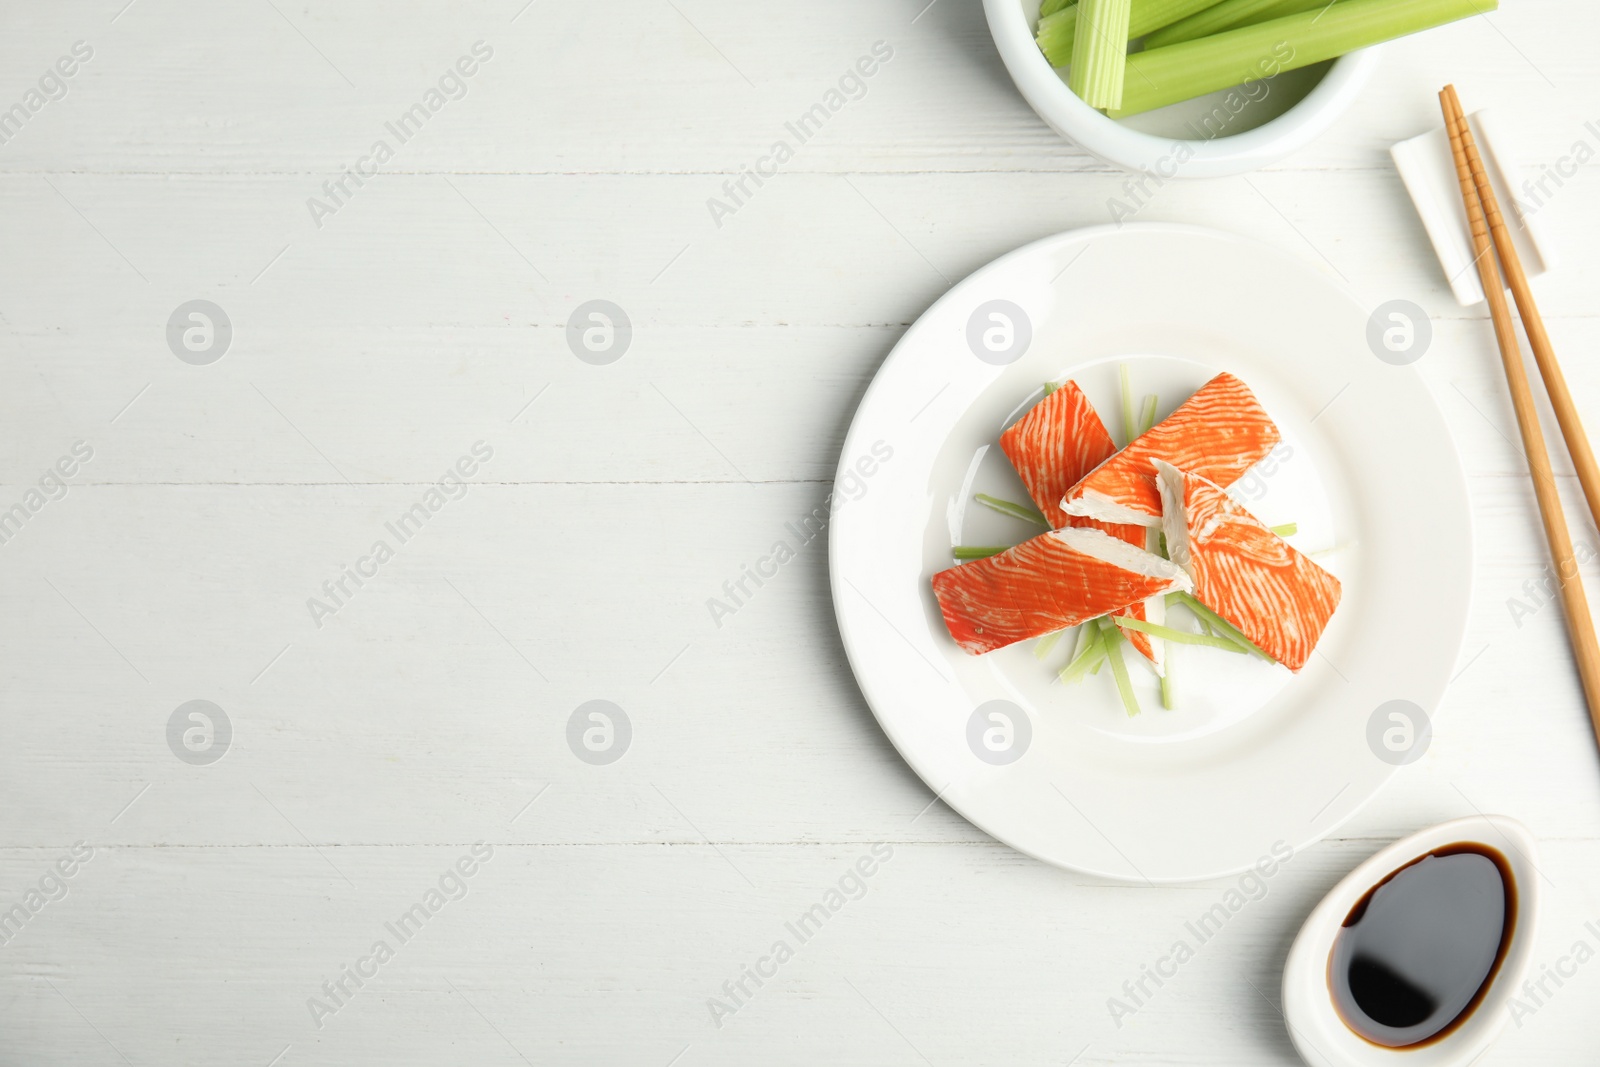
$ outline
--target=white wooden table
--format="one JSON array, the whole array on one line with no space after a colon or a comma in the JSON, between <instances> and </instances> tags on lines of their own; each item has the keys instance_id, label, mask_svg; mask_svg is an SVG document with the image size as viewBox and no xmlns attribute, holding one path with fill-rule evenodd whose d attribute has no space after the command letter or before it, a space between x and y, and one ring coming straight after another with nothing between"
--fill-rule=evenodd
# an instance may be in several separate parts
<instances>
[{"instance_id":1,"label":"white wooden table","mask_svg":"<svg viewBox=\"0 0 1600 1067\"><path fill-rule=\"evenodd\" d=\"M1516 115L1530 158L1571 172L1541 207L1557 219L1565 263L1537 287L1580 403L1600 403L1597 233L1600 133L1594 13L1577 1L1529 3L1393 46L1363 102L1318 143L1264 173L1163 187L1139 216L1218 226L1301 252L1368 301L1415 299L1434 317L1434 346L1419 365L1455 434L1472 486L1478 564L1471 630L1431 748L1339 835L1298 855L1250 906L1119 1026L1107 1007L1232 883L1164 889L1102 885L1021 857L946 810L895 755L862 702L836 636L820 537L733 615L713 621L706 602L823 500L851 410L895 338L953 280L1036 236L1103 221L1125 178L1056 139L1013 92L973 0L419 2L99 0L4 6L0 108L19 102L84 41L0 149L1 509L24 505L0 547L0 931L0 1064L1066 1064L1288 1064L1296 1062L1276 1006L1281 960L1303 915L1343 871L1395 836L1473 810L1512 813L1541 835L1548 907L1539 956L1553 967L1600 921L1600 769L1556 607L1512 617L1546 559L1487 322L1453 303L1385 152L1436 122L1440 84ZM1594 1063L1600 965L1584 965L1482 1063ZM724 191L880 41L893 53L829 121L735 204ZM568 717L587 700L614 701L632 726L624 758L592 766L568 748ZM616 303L633 324L622 358L594 366L568 348L567 319L594 298ZM863 889L802 944L786 928L877 849ZM168 317L194 299L222 308L232 336L190 334L187 362L168 345ZM210 737L183 711L195 699L216 705ZM781 938L794 957L761 963Z\"/></svg>"}]
</instances>

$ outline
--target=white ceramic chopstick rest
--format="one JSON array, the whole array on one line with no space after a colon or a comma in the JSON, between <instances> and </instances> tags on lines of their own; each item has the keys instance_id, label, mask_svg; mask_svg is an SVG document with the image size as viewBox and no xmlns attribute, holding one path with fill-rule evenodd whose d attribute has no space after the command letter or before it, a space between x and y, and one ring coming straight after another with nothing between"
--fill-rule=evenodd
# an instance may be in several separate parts
<instances>
[{"instance_id":1,"label":"white ceramic chopstick rest","mask_svg":"<svg viewBox=\"0 0 1600 1067\"><path fill-rule=\"evenodd\" d=\"M1448 133L1443 126L1391 146L1391 156L1420 217L1457 301L1465 307L1485 300L1474 262L1474 255ZM1501 114L1485 108L1468 116L1491 183L1504 211L1518 252L1530 278L1549 271L1554 265L1548 218L1542 211L1561 191L1565 181L1559 165L1527 176Z\"/></svg>"}]
</instances>

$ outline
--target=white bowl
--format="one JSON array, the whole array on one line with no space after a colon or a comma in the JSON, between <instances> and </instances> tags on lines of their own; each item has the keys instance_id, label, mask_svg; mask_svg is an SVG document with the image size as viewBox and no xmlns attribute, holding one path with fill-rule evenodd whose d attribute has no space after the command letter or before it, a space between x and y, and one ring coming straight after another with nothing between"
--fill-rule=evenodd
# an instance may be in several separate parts
<instances>
[{"instance_id":1,"label":"white bowl","mask_svg":"<svg viewBox=\"0 0 1600 1067\"><path fill-rule=\"evenodd\" d=\"M1291 947L1283 972L1283 1009L1291 1038L1305 1063L1323 1067L1468 1067L1494 1041L1510 1017L1510 1004L1531 968L1540 898L1536 840L1522 824L1505 816L1472 816L1430 827L1381 850L1340 881L1311 913ZM1345 1026L1334 1007L1328 981L1329 958L1336 937L1352 908L1374 885L1399 868L1432 851L1456 843L1479 843L1501 852L1510 867L1516 891L1515 923L1507 952L1484 997L1461 1024L1434 1044L1388 1049L1368 1042Z\"/></svg>"},{"instance_id":2,"label":"white bowl","mask_svg":"<svg viewBox=\"0 0 1600 1067\"><path fill-rule=\"evenodd\" d=\"M1379 47L1355 51L1329 64L1284 73L1270 80L1268 93L1235 112L1224 104L1229 89L1122 120L1112 119L1082 102L1045 58L1033 38L1041 0L984 0L988 23L999 52L1016 86L1038 115L1059 134L1100 159L1133 171L1149 171L1164 180L1176 177L1215 177L1247 172L1277 160L1307 144L1339 117L1369 80L1379 60ZM1214 121L1216 130L1204 122L1220 108L1227 121Z\"/></svg>"}]
</instances>

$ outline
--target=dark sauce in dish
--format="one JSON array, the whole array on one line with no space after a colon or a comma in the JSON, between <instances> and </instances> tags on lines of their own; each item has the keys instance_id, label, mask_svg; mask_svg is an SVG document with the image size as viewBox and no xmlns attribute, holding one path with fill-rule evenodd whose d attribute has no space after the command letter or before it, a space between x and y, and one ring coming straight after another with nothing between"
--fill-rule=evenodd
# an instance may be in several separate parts
<instances>
[{"instance_id":1,"label":"dark sauce in dish","mask_svg":"<svg viewBox=\"0 0 1600 1067\"><path fill-rule=\"evenodd\" d=\"M1478 1007L1502 965L1513 935L1517 906L1516 886L1508 862L1500 852L1479 843L1461 843L1438 848L1388 875L1361 898L1345 919L1329 957L1328 982L1337 1013L1353 1032L1375 1045L1392 1048L1412 1048L1437 1042L1455 1030Z\"/></svg>"}]
</instances>

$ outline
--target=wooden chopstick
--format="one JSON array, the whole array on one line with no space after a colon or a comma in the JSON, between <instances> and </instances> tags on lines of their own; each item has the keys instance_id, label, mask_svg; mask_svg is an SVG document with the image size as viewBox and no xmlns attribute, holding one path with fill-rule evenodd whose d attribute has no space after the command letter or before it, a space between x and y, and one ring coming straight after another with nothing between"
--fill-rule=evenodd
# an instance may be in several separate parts
<instances>
[{"instance_id":1,"label":"wooden chopstick","mask_svg":"<svg viewBox=\"0 0 1600 1067\"><path fill-rule=\"evenodd\" d=\"M1466 120L1452 87L1447 87L1440 95L1474 247L1480 278L1490 311L1549 547L1555 563L1567 624L1594 731L1600 741L1600 649L1538 415L1490 239L1484 213L1466 149Z\"/></svg>"},{"instance_id":2,"label":"wooden chopstick","mask_svg":"<svg viewBox=\"0 0 1600 1067\"><path fill-rule=\"evenodd\" d=\"M1523 267L1489 180L1469 125L1463 117L1459 126L1467 160L1494 244L1573 463L1593 520L1600 528L1600 470L1577 408L1572 399ZM1453 84L1443 90L1454 112L1465 116Z\"/></svg>"}]
</instances>

